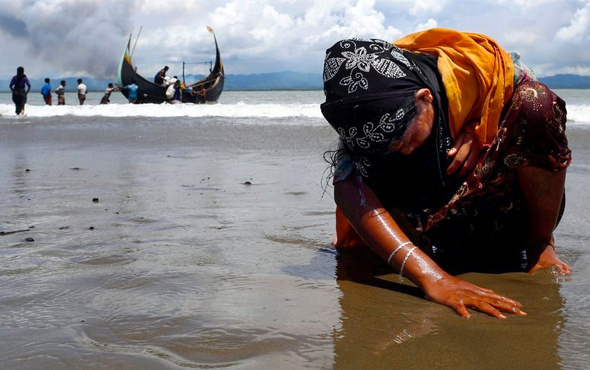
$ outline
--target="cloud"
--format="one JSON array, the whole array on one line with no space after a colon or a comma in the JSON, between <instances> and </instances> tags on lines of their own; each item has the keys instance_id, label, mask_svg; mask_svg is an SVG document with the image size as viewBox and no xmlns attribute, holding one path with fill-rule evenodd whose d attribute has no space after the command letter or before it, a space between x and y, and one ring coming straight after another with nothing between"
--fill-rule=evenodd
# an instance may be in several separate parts
<instances>
[{"instance_id":1,"label":"cloud","mask_svg":"<svg viewBox=\"0 0 590 370\"><path fill-rule=\"evenodd\" d=\"M588 0L484 0L477 1L441 0L212 0L193 1L161 0L155 1L121 0L10 0L0 6L0 49L4 50L0 63L0 74L12 75L16 66L24 65L29 75L114 77L123 48L132 29L136 36L142 26L133 60L142 75L151 76L164 65L169 65L174 74L180 73L182 62L206 62L214 58L214 43L205 26L212 26L216 33L227 74L274 72L288 70L311 72L321 71L325 50L338 40L351 37L374 37L393 41L405 34L434 27L444 27L487 34L495 39L508 50L520 50L524 61L533 66L548 66L543 70L552 71L589 64L590 5ZM206 67L196 65L190 73L206 73Z\"/></svg>"},{"instance_id":2,"label":"cloud","mask_svg":"<svg viewBox=\"0 0 590 370\"><path fill-rule=\"evenodd\" d=\"M16 38L23 38L28 35L26 25L22 20L16 19L9 15L1 14L0 12L0 30L12 35Z\"/></svg>"},{"instance_id":3,"label":"cloud","mask_svg":"<svg viewBox=\"0 0 590 370\"><path fill-rule=\"evenodd\" d=\"M425 30L438 27L438 22L434 19L431 18L425 23L417 25L417 26L414 31L416 32Z\"/></svg>"},{"instance_id":4,"label":"cloud","mask_svg":"<svg viewBox=\"0 0 590 370\"><path fill-rule=\"evenodd\" d=\"M409 14L414 16L423 14L427 14L440 13L449 1L445 0L415 0L412 7L409 12Z\"/></svg>"},{"instance_id":5,"label":"cloud","mask_svg":"<svg viewBox=\"0 0 590 370\"><path fill-rule=\"evenodd\" d=\"M339 39L353 37L378 37L388 39L395 39L402 35L401 31L393 27L385 25L386 17L382 12L378 11L374 0L347 0L299 1L287 4L283 1L255 0L235 0L215 9L210 17L211 23L223 32L224 46L222 51L229 73L243 73L248 70L255 73L291 70L320 71L325 49ZM294 3L297 10L293 11ZM249 63L243 64L246 59Z\"/></svg>"},{"instance_id":6,"label":"cloud","mask_svg":"<svg viewBox=\"0 0 590 370\"><path fill-rule=\"evenodd\" d=\"M578 43L581 41L588 41L588 35L590 27L590 1L585 7L577 10L573 18L568 26L560 28L556 35L555 40L562 42L569 42Z\"/></svg>"},{"instance_id":7,"label":"cloud","mask_svg":"<svg viewBox=\"0 0 590 370\"><path fill-rule=\"evenodd\" d=\"M115 75L117 63L111 56L112 50L121 46L120 36L128 32L128 20L135 3L134 1L104 0L100 2L68 0L42 0L38 1L22 1L13 3L11 9L4 9L1 15L3 31L9 29L7 38L12 44L25 42L29 55L39 59L48 64L54 65L66 73L96 76Z\"/></svg>"}]
</instances>

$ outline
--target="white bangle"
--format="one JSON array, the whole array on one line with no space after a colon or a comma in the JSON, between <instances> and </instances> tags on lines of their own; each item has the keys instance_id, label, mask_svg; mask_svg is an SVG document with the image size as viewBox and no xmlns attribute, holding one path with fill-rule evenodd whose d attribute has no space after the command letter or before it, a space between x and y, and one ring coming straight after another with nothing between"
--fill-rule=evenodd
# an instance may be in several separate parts
<instances>
[{"instance_id":1,"label":"white bangle","mask_svg":"<svg viewBox=\"0 0 590 370\"><path fill-rule=\"evenodd\" d=\"M417 248L416 246L411 249L410 250L405 257L402 263L399 274L403 277L403 273L405 265L410 256L415 250Z\"/></svg>"},{"instance_id":2,"label":"white bangle","mask_svg":"<svg viewBox=\"0 0 590 370\"><path fill-rule=\"evenodd\" d=\"M412 244L412 242L410 241L408 241L401 244L392 252L387 260L387 263L389 266L390 262L396 253L402 248L407 245Z\"/></svg>"}]
</instances>

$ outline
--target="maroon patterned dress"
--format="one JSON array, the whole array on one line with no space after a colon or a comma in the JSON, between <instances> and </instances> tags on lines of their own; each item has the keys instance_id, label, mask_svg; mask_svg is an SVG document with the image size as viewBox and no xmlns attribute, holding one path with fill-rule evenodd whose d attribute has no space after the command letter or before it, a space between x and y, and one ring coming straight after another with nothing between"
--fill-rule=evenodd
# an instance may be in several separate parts
<instances>
[{"instance_id":1,"label":"maroon patterned dress","mask_svg":"<svg viewBox=\"0 0 590 370\"><path fill-rule=\"evenodd\" d=\"M524 270L527 262L525 248L528 220L526 207L518 181L516 169L523 165L543 168L550 171L559 171L567 168L571 161L571 154L565 133L566 115L565 102L542 83L530 80L519 83L516 87L510 101L505 105L497 136L481 158L473 171L463 181L447 203L440 207L430 209L400 210L384 201L385 206L412 240L446 270L455 273L469 270L492 272ZM350 176L354 171L345 158L337 163L334 178L334 183ZM380 199L386 199L385 191L374 189ZM398 182L411 179L411 175L394 180ZM354 240L354 237L338 235L342 239ZM346 245L337 243L336 247L346 247ZM403 194L407 198L416 194Z\"/></svg>"},{"instance_id":2,"label":"maroon patterned dress","mask_svg":"<svg viewBox=\"0 0 590 370\"><path fill-rule=\"evenodd\" d=\"M567 169L572 159L565 132L566 116L565 102L543 84L533 81L527 81L518 85L506 107L495 139L475 168L449 202L437 211L429 215L425 230L432 240L439 242L440 248L433 243L433 255L443 263L461 270L466 256L483 270L495 269L500 265L502 270L517 270L526 267L526 257L524 253L528 223L528 216L518 181L516 169L521 166L533 166L552 171ZM565 194L562 209L565 203Z\"/></svg>"}]
</instances>

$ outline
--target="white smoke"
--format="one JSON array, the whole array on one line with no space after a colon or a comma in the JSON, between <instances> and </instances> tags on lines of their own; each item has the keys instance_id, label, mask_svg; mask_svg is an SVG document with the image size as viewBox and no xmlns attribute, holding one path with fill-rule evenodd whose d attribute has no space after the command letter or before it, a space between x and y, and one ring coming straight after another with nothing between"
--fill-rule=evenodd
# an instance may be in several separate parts
<instances>
[{"instance_id":1,"label":"white smoke","mask_svg":"<svg viewBox=\"0 0 590 370\"><path fill-rule=\"evenodd\" d=\"M14 46L14 50L21 54L21 65L27 65L27 61L40 61L67 75L85 75L95 77L111 77L116 75L119 58L124 46L124 42L132 27L128 23L137 1L113 0L92 1L84 0L27 0L11 2L0 7L0 36Z\"/></svg>"}]
</instances>

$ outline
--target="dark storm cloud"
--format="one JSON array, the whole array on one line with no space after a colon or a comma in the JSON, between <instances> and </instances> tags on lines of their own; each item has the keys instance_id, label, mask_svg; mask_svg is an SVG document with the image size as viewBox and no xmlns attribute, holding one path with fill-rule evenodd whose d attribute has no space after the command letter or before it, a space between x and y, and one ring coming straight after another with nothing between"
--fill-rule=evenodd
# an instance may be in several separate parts
<instances>
[{"instance_id":1,"label":"dark storm cloud","mask_svg":"<svg viewBox=\"0 0 590 370\"><path fill-rule=\"evenodd\" d=\"M16 19L11 16L0 13L0 31L6 32L14 37L21 38L28 36L26 24L22 20Z\"/></svg>"},{"instance_id":2,"label":"dark storm cloud","mask_svg":"<svg viewBox=\"0 0 590 370\"><path fill-rule=\"evenodd\" d=\"M71 73L83 74L95 77L112 77L116 75L117 66L128 34L133 26L129 22L137 1L118 1L108 0L99 2L79 1L44 1L28 1L17 7L13 7L13 14L0 14L1 29L20 42L25 44L31 56L53 66L54 69L62 71L66 74Z\"/></svg>"}]
</instances>

